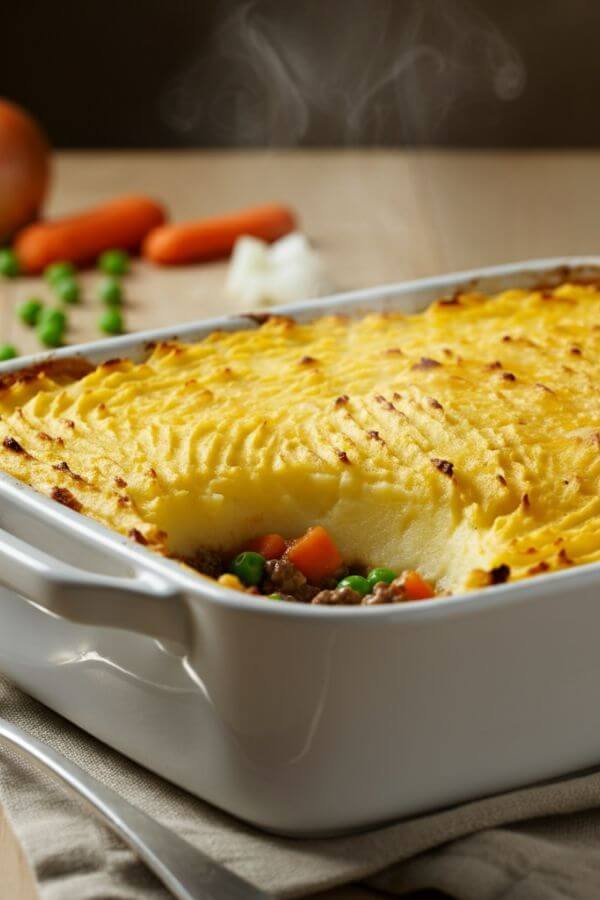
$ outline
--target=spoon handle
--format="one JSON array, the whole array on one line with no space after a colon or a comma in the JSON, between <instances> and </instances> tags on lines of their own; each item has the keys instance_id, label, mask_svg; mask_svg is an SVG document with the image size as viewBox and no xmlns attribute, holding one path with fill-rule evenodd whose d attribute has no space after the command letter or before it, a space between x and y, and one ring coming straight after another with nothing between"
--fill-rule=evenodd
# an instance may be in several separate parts
<instances>
[{"instance_id":1,"label":"spoon handle","mask_svg":"<svg viewBox=\"0 0 600 900\"><path fill-rule=\"evenodd\" d=\"M16 748L33 760L40 768L51 771L74 794L85 802L126 844L130 846L178 900L270 900L270 895L254 887L216 862L171 831L125 800L61 754L6 720L0 718L0 743Z\"/></svg>"}]
</instances>

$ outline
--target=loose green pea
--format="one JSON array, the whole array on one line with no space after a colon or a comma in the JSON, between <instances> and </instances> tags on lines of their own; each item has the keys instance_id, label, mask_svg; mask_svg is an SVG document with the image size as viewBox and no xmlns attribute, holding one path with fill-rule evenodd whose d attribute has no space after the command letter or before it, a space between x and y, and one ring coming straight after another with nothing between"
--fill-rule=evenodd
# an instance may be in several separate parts
<instances>
[{"instance_id":1,"label":"loose green pea","mask_svg":"<svg viewBox=\"0 0 600 900\"><path fill-rule=\"evenodd\" d=\"M370 571L367 576L367 580L371 591L378 582L391 583L397 576L395 572L388 568L382 567L375 568Z\"/></svg>"},{"instance_id":2,"label":"loose green pea","mask_svg":"<svg viewBox=\"0 0 600 900\"><path fill-rule=\"evenodd\" d=\"M106 310L106 311L100 318L98 322L98 326L101 331L105 333L114 335L122 333L123 329L123 318L120 312L117 308L112 307Z\"/></svg>"},{"instance_id":3,"label":"loose green pea","mask_svg":"<svg viewBox=\"0 0 600 900\"><path fill-rule=\"evenodd\" d=\"M49 284L52 285L64 278L74 276L76 271L72 263L65 261L59 261L51 264L44 269L44 277Z\"/></svg>"},{"instance_id":4,"label":"loose green pea","mask_svg":"<svg viewBox=\"0 0 600 900\"><path fill-rule=\"evenodd\" d=\"M53 290L62 301L68 304L74 304L78 302L80 298L80 289L78 284L72 276L63 276L52 283Z\"/></svg>"},{"instance_id":5,"label":"loose green pea","mask_svg":"<svg viewBox=\"0 0 600 900\"><path fill-rule=\"evenodd\" d=\"M256 586L260 581L262 577L265 565L265 558L261 555L252 551L245 551L238 555L233 561L231 570L246 586Z\"/></svg>"},{"instance_id":6,"label":"loose green pea","mask_svg":"<svg viewBox=\"0 0 600 900\"><path fill-rule=\"evenodd\" d=\"M43 309L43 303L36 298L31 298L20 305L17 310L17 314L24 324L32 327L36 325L38 322Z\"/></svg>"},{"instance_id":7,"label":"loose green pea","mask_svg":"<svg viewBox=\"0 0 600 900\"><path fill-rule=\"evenodd\" d=\"M268 594L268 599L271 599L277 601L282 601L283 599L282 595L278 593L273 593L269 595Z\"/></svg>"},{"instance_id":8,"label":"loose green pea","mask_svg":"<svg viewBox=\"0 0 600 900\"><path fill-rule=\"evenodd\" d=\"M12 249L6 247L4 248L0 248L0 275L9 278L16 277L20 272L20 268L18 260Z\"/></svg>"},{"instance_id":9,"label":"loose green pea","mask_svg":"<svg viewBox=\"0 0 600 900\"><path fill-rule=\"evenodd\" d=\"M43 321L38 325L37 332L37 336L41 343L46 346L52 348L62 346L64 330L57 321Z\"/></svg>"},{"instance_id":10,"label":"loose green pea","mask_svg":"<svg viewBox=\"0 0 600 900\"><path fill-rule=\"evenodd\" d=\"M18 356L18 352L14 346L10 344L0 344L0 362L7 361L14 358Z\"/></svg>"},{"instance_id":11,"label":"loose green pea","mask_svg":"<svg viewBox=\"0 0 600 900\"><path fill-rule=\"evenodd\" d=\"M62 309L56 307L53 307L42 310L39 319L39 325L42 326L50 324L64 332L67 324L67 317L65 313Z\"/></svg>"},{"instance_id":12,"label":"loose green pea","mask_svg":"<svg viewBox=\"0 0 600 900\"><path fill-rule=\"evenodd\" d=\"M127 273L129 269L130 259L128 253L119 249L111 249L102 253L98 260L98 268L102 271L109 275L123 275Z\"/></svg>"},{"instance_id":13,"label":"loose green pea","mask_svg":"<svg viewBox=\"0 0 600 900\"><path fill-rule=\"evenodd\" d=\"M122 289L118 280L113 277L108 277L100 284L98 292L99 299L108 306L119 306L122 302Z\"/></svg>"},{"instance_id":14,"label":"loose green pea","mask_svg":"<svg viewBox=\"0 0 600 900\"><path fill-rule=\"evenodd\" d=\"M362 597L371 592L371 585L367 579L358 575L350 575L342 579L338 584L338 588L343 588L348 587L360 594Z\"/></svg>"}]
</instances>

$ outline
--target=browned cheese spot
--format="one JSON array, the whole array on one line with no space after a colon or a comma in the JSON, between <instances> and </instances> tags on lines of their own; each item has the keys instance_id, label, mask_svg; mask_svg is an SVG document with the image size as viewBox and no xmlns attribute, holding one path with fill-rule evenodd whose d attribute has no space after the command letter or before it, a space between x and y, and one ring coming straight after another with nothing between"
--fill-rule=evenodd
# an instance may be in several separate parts
<instances>
[{"instance_id":1,"label":"browned cheese spot","mask_svg":"<svg viewBox=\"0 0 600 900\"><path fill-rule=\"evenodd\" d=\"M381 395L376 395L375 400L385 409L391 411L396 410L393 404Z\"/></svg>"},{"instance_id":2,"label":"browned cheese spot","mask_svg":"<svg viewBox=\"0 0 600 900\"><path fill-rule=\"evenodd\" d=\"M454 472L454 466L452 462L443 459L437 458L431 458L431 463L443 474L452 479Z\"/></svg>"},{"instance_id":3,"label":"browned cheese spot","mask_svg":"<svg viewBox=\"0 0 600 900\"><path fill-rule=\"evenodd\" d=\"M442 365L439 361L428 357L421 357L420 361L414 364L411 368L413 371L418 370L426 370L439 367Z\"/></svg>"},{"instance_id":4,"label":"browned cheese spot","mask_svg":"<svg viewBox=\"0 0 600 900\"><path fill-rule=\"evenodd\" d=\"M574 564L572 559L568 555L566 550L564 547L559 550L558 557L559 563L563 565L569 566Z\"/></svg>"},{"instance_id":5,"label":"browned cheese spot","mask_svg":"<svg viewBox=\"0 0 600 900\"><path fill-rule=\"evenodd\" d=\"M26 452L19 442L13 437L8 436L3 439L3 447L8 450L12 452L21 454L25 454Z\"/></svg>"},{"instance_id":6,"label":"browned cheese spot","mask_svg":"<svg viewBox=\"0 0 600 900\"><path fill-rule=\"evenodd\" d=\"M502 564L493 568L489 572L491 584L498 584L505 583L510 576L510 568L507 564Z\"/></svg>"},{"instance_id":7,"label":"browned cheese spot","mask_svg":"<svg viewBox=\"0 0 600 900\"><path fill-rule=\"evenodd\" d=\"M550 567L546 561L543 560L538 563L527 570L527 575L536 575L548 571Z\"/></svg>"},{"instance_id":8,"label":"browned cheese spot","mask_svg":"<svg viewBox=\"0 0 600 900\"><path fill-rule=\"evenodd\" d=\"M84 480L79 474L72 472L72 471L66 461L61 462L53 465L53 469L64 472L68 474L75 480L81 482Z\"/></svg>"},{"instance_id":9,"label":"browned cheese spot","mask_svg":"<svg viewBox=\"0 0 600 900\"><path fill-rule=\"evenodd\" d=\"M449 298L443 298L438 301L438 305L446 307L451 306L461 306L460 299L460 295L456 294Z\"/></svg>"},{"instance_id":10,"label":"browned cheese spot","mask_svg":"<svg viewBox=\"0 0 600 900\"><path fill-rule=\"evenodd\" d=\"M82 509L82 505L79 500L75 497L69 489L55 486L52 490L51 495L52 499L73 510L78 512Z\"/></svg>"}]
</instances>

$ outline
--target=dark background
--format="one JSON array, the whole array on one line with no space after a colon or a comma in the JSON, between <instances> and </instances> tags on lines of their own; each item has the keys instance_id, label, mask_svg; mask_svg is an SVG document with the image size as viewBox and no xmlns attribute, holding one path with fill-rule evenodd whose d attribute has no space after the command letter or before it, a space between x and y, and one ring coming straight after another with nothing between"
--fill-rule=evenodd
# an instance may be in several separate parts
<instances>
[{"instance_id":1,"label":"dark background","mask_svg":"<svg viewBox=\"0 0 600 900\"><path fill-rule=\"evenodd\" d=\"M24 0L2 5L2 51L0 55L0 94L24 105L43 122L54 145L61 147L149 147L384 145L425 144L459 146L597 146L600 140L600 4L593 0L303 0L258 0L248 3L220 0Z\"/></svg>"}]
</instances>

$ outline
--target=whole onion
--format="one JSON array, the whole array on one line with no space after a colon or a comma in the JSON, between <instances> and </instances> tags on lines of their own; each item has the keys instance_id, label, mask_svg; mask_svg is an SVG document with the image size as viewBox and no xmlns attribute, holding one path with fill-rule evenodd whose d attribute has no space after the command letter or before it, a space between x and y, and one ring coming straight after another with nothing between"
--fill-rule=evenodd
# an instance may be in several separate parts
<instances>
[{"instance_id":1,"label":"whole onion","mask_svg":"<svg viewBox=\"0 0 600 900\"><path fill-rule=\"evenodd\" d=\"M37 122L19 106L0 98L0 243L5 241L18 229L36 217L44 199L49 180L50 168L50 150L48 140Z\"/></svg>"}]
</instances>

